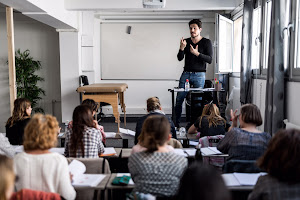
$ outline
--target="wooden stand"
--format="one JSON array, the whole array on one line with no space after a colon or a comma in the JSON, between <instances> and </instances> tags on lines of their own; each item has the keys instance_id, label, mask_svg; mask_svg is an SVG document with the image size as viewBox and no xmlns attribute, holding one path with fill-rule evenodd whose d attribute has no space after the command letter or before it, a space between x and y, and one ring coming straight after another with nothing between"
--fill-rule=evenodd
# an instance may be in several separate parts
<instances>
[{"instance_id":1,"label":"wooden stand","mask_svg":"<svg viewBox=\"0 0 300 200\"><path fill-rule=\"evenodd\" d=\"M111 105L113 109L113 114L115 118L115 122L118 123L118 131L119 133L120 123L120 114L118 110L118 106L120 103L121 107L123 113L124 111L124 125L126 128L126 108L124 100L124 93L125 91L128 87L128 85L124 83L114 84L108 84L105 83L101 84L96 84L88 85L77 88L77 92L81 93L82 95L82 100L88 99L92 99L96 102L103 102L107 103Z\"/></svg>"}]
</instances>

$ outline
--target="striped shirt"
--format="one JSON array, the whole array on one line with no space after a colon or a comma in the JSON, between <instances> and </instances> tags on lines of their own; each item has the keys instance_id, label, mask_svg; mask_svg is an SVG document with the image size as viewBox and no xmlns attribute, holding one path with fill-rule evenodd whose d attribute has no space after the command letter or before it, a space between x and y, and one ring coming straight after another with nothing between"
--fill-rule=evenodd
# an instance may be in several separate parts
<instances>
[{"instance_id":1,"label":"striped shirt","mask_svg":"<svg viewBox=\"0 0 300 200\"><path fill-rule=\"evenodd\" d=\"M84 153L84 157L80 147L78 148L76 152L76 156L71 155L71 147L70 142L72 135L72 129L68 128L66 132L65 145L65 153L64 153L66 157L86 158L96 158L100 156L98 155L104 152L104 146L102 142L102 136L99 130L95 128L87 127L84 130L83 137Z\"/></svg>"}]
</instances>

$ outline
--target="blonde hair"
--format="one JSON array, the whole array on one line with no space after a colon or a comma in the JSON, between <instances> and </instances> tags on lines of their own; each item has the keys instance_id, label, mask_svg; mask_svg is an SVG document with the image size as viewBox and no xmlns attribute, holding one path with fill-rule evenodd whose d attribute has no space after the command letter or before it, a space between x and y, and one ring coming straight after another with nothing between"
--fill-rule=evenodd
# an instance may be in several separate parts
<instances>
[{"instance_id":1,"label":"blonde hair","mask_svg":"<svg viewBox=\"0 0 300 200\"><path fill-rule=\"evenodd\" d=\"M9 118L6 124L7 125L10 127L12 127L15 122L18 121L31 117L27 115L26 109L30 107L31 106L31 102L28 99L24 98L19 98L14 101L14 107L12 116Z\"/></svg>"},{"instance_id":2,"label":"blonde hair","mask_svg":"<svg viewBox=\"0 0 300 200\"><path fill-rule=\"evenodd\" d=\"M156 110L161 108L161 105L159 100L158 97L151 97L147 99L147 108L148 112Z\"/></svg>"},{"instance_id":3,"label":"blonde hair","mask_svg":"<svg viewBox=\"0 0 300 200\"><path fill-rule=\"evenodd\" d=\"M55 117L51 116L52 115L35 114L26 126L24 134L24 150L46 150L56 146L57 140L57 136L59 128L58 123Z\"/></svg>"},{"instance_id":4,"label":"blonde hair","mask_svg":"<svg viewBox=\"0 0 300 200\"><path fill-rule=\"evenodd\" d=\"M211 102L211 103L205 105L203 109L202 116L201 114L200 120L199 127L201 127L201 123L204 116L206 116L209 123L209 127L213 126L224 125L226 124L226 120L220 116L220 114L219 110L217 106Z\"/></svg>"},{"instance_id":5,"label":"blonde hair","mask_svg":"<svg viewBox=\"0 0 300 200\"><path fill-rule=\"evenodd\" d=\"M13 160L3 155L0 155L0 193L0 200L7 200L6 198L6 194L9 187L9 186L14 184L15 175L13 169Z\"/></svg>"}]
</instances>

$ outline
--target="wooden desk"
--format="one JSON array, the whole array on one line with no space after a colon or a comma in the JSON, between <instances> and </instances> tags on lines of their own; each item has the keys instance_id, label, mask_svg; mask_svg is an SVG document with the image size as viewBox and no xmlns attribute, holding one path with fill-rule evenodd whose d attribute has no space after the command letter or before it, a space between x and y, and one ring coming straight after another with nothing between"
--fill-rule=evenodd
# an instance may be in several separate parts
<instances>
[{"instance_id":1,"label":"wooden desk","mask_svg":"<svg viewBox=\"0 0 300 200\"><path fill-rule=\"evenodd\" d=\"M132 148L124 148L122 149L121 158L129 158L131 154L132 150Z\"/></svg>"},{"instance_id":2,"label":"wooden desk","mask_svg":"<svg viewBox=\"0 0 300 200\"><path fill-rule=\"evenodd\" d=\"M128 86L126 83L97 83L99 84L94 84L83 86L77 88L77 92L81 94L82 96L82 101L86 99L92 99L96 102L103 102L107 103L111 105L113 109L113 114L115 118L115 122L118 123L118 131L119 133L120 121L120 115L118 110L118 106L120 103L121 107L121 108L124 113L124 124L126 128L126 108L124 98L124 93Z\"/></svg>"}]
</instances>

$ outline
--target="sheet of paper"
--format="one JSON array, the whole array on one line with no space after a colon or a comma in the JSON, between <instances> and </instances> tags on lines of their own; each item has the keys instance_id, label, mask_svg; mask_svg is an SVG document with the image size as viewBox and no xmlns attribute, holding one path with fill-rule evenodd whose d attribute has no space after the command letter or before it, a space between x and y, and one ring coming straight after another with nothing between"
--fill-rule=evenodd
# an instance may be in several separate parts
<instances>
[{"instance_id":1,"label":"sheet of paper","mask_svg":"<svg viewBox=\"0 0 300 200\"><path fill-rule=\"evenodd\" d=\"M174 149L174 153L175 153L182 156L187 157L187 154L182 150L184 149Z\"/></svg>"},{"instance_id":2,"label":"sheet of paper","mask_svg":"<svg viewBox=\"0 0 300 200\"><path fill-rule=\"evenodd\" d=\"M58 134L58 137L63 137L65 133L63 132L62 132Z\"/></svg>"},{"instance_id":3,"label":"sheet of paper","mask_svg":"<svg viewBox=\"0 0 300 200\"><path fill-rule=\"evenodd\" d=\"M119 177L126 176L130 176L131 178L131 174L129 173L117 173L117 175L115 176ZM134 181L133 183L132 177L129 181L128 185L134 185Z\"/></svg>"},{"instance_id":4,"label":"sheet of paper","mask_svg":"<svg viewBox=\"0 0 300 200\"><path fill-rule=\"evenodd\" d=\"M81 162L77 160L74 159L69 165L69 170L70 172L73 176L73 181L77 181L78 178L79 180L81 176L86 170L86 169L85 165Z\"/></svg>"},{"instance_id":5,"label":"sheet of paper","mask_svg":"<svg viewBox=\"0 0 300 200\"><path fill-rule=\"evenodd\" d=\"M101 155L105 155L116 154L115 148L113 147L105 147L104 149L104 153Z\"/></svg>"},{"instance_id":6,"label":"sheet of paper","mask_svg":"<svg viewBox=\"0 0 300 200\"><path fill-rule=\"evenodd\" d=\"M236 178L240 184L241 185L255 185L259 177L266 174L267 173L233 173Z\"/></svg>"},{"instance_id":7,"label":"sheet of paper","mask_svg":"<svg viewBox=\"0 0 300 200\"><path fill-rule=\"evenodd\" d=\"M207 147L205 148L201 148L201 153L204 155L212 155L216 154L214 151Z\"/></svg>"},{"instance_id":8,"label":"sheet of paper","mask_svg":"<svg viewBox=\"0 0 300 200\"><path fill-rule=\"evenodd\" d=\"M240 184L238 180L236 178L232 173L228 174L222 174L222 177L224 181L226 186L240 186Z\"/></svg>"},{"instance_id":9,"label":"sheet of paper","mask_svg":"<svg viewBox=\"0 0 300 200\"><path fill-rule=\"evenodd\" d=\"M191 146L195 146L198 145L199 142L197 141L198 142L194 141L189 141L189 145Z\"/></svg>"},{"instance_id":10,"label":"sheet of paper","mask_svg":"<svg viewBox=\"0 0 300 200\"><path fill-rule=\"evenodd\" d=\"M115 138L116 134L115 132L105 132L106 138Z\"/></svg>"},{"instance_id":11,"label":"sheet of paper","mask_svg":"<svg viewBox=\"0 0 300 200\"><path fill-rule=\"evenodd\" d=\"M73 187L74 186L78 186L76 187L85 186L89 186L94 187L98 185L105 177L107 175L101 174L81 174L81 176L80 176L75 180L72 182Z\"/></svg>"},{"instance_id":12,"label":"sheet of paper","mask_svg":"<svg viewBox=\"0 0 300 200\"><path fill-rule=\"evenodd\" d=\"M195 156L196 152L196 149L187 149L183 150L189 155L187 156Z\"/></svg>"},{"instance_id":13,"label":"sheet of paper","mask_svg":"<svg viewBox=\"0 0 300 200\"><path fill-rule=\"evenodd\" d=\"M52 148L48 150L53 153L54 152L58 153L62 155L64 154L64 152L65 148Z\"/></svg>"},{"instance_id":14,"label":"sheet of paper","mask_svg":"<svg viewBox=\"0 0 300 200\"><path fill-rule=\"evenodd\" d=\"M128 129L120 128L119 129L120 132L128 135L135 136L135 132Z\"/></svg>"},{"instance_id":15,"label":"sheet of paper","mask_svg":"<svg viewBox=\"0 0 300 200\"><path fill-rule=\"evenodd\" d=\"M222 154L222 152L221 152L216 148L218 147L208 147L209 149L215 152L215 154Z\"/></svg>"}]
</instances>

